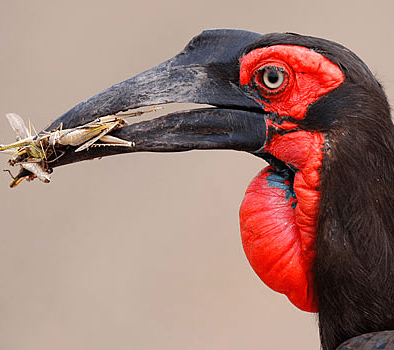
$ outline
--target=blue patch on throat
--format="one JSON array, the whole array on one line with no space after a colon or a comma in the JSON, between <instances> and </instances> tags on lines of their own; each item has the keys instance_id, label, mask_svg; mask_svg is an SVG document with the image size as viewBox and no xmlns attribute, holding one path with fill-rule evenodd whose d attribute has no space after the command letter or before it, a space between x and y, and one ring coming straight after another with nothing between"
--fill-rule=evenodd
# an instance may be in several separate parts
<instances>
[{"instance_id":1,"label":"blue patch on throat","mask_svg":"<svg viewBox=\"0 0 394 350\"><path fill-rule=\"evenodd\" d=\"M297 204L297 198L293 188L293 179L289 178L289 176L283 176L272 169L270 169L267 171L269 174L266 179L267 179L268 187L276 188L284 191L285 193L285 200L288 201L291 199L295 200L291 202L291 206L294 210L296 208Z\"/></svg>"}]
</instances>

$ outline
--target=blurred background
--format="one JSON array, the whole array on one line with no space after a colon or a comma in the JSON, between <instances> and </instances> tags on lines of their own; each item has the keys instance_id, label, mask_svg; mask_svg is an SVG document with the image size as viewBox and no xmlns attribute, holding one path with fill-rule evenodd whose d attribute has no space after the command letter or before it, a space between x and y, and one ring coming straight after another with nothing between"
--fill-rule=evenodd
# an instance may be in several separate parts
<instances>
[{"instance_id":1,"label":"blurred background","mask_svg":"<svg viewBox=\"0 0 394 350\"><path fill-rule=\"evenodd\" d=\"M50 184L24 182L15 189L8 189L11 179L7 173L0 172L0 350L37 349L184 349L319 349L316 315L300 312L282 296L264 286L249 266L242 249L239 233L238 211L246 186L264 165L262 161L247 154L227 151L195 151L181 154L144 154L126 155L86 162L55 169ZM289 31L327 38L341 43L357 53L385 85L390 100L394 101L393 22L394 3L390 1L331 1L238 1L200 0L196 1L154 0L147 1L93 0L44 1L0 0L0 143L11 143L15 136L3 115L8 112L18 113L40 131L52 120L82 100L107 87L155 65L179 52L193 36L208 28L239 28L263 33ZM6 165L7 155L0 155L3 169Z\"/></svg>"}]
</instances>

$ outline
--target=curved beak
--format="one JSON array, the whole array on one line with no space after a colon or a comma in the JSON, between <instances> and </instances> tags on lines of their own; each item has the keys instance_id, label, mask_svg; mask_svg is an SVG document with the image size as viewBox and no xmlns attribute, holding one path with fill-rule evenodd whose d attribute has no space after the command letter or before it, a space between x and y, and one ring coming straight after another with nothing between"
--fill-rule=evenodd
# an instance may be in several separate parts
<instances>
[{"instance_id":1,"label":"curved beak","mask_svg":"<svg viewBox=\"0 0 394 350\"><path fill-rule=\"evenodd\" d=\"M191 40L181 53L153 68L120 83L114 85L72 108L47 127L45 131L53 131L61 125L63 129L73 128L87 123L101 117L146 106L152 106L170 103L188 103L207 104L213 107L177 112L155 119L125 126L111 133L115 137L133 143L134 147L94 147L82 152L74 152L73 148L67 149L64 155L52 163L52 167L88 159L127 152L149 151L156 152L172 152L196 149L231 149L250 152L258 151L264 144L266 136L265 115L261 107L243 91L239 84L239 61L246 47L251 45L259 39L262 35L246 31L221 29L205 31Z\"/></svg>"}]
</instances>

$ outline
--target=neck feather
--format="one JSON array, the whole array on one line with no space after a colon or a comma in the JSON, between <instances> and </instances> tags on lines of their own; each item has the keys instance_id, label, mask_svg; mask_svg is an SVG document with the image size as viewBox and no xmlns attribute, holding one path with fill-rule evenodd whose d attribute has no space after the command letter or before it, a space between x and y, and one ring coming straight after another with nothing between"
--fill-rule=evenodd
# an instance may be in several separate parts
<instances>
[{"instance_id":1,"label":"neck feather","mask_svg":"<svg viewBox=\"0 0 394 350\"><path fill-rule=\"evenodd\" d=\"M319 321L323 350L332 350L345 340L363 333L394 329L394 138L393 125L388 117L385 125L375 125L367 127L366 118L353 118L349 116L346 121L347 128L338 128L329 137L332 148L327 150L323 163L319 220L316 244L316 258L315 273L319 299Z\"/></svg>"}]
</instances>

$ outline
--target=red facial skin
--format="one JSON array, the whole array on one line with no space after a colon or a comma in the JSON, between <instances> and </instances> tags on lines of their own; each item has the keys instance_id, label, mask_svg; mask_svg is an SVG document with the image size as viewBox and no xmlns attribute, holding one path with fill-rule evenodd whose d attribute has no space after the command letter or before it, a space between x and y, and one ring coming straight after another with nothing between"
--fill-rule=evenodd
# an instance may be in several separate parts
<instances>
[{"instance_id":1,"label":"red facial skin","mask_svg":"<svg viewBox=\"0 0 394 350\"><path fill-rule=\"evenodd\" d=\"M241 59L240 76L240 81L241 85L246 85L250 84L257 71L264 66L268 65L277 66L282 69L284 69L288 76L287 86L277 93L275 91L267 93L261 90L263 96L269 99L270 103L265 105L265 111L278 113L279 116L289 116L295 119L300 120L304 118L307 109L309 105L339 86L343 82L344 78L342 71L334 64L322 55L304 47L280 45L257 49L252 51Z\"/></svg>"},{"instance_id":2,"label":"red facial skin","mask_svg":"<svg viewBox=\"0 0 394 350\"><path fill-rule=\"evenodd\" d=\"M288 179L282 177L270 166L262 170L248 187L240 211L241 235L246 256L259 277L272 289L286 295L293 304L302 310L312 312L318 312L318 297L314 287L313 268L320 195L319 187L325 137L323 133L298 129L297 121L304 119L309 105L342 84L344 76L341 70L324 56L304 47L278 45L254 50L241 59L240 76L241 85L259 89L259 93L263 98L257 101L263 104L265 111L276 113L275 121L267 119L267 139L264 150L293 168L297 169L292 186ZM285 78L281 86L273 90L266 88L258 72L265 66L275 66L285 74ZM295 121L281 120L284 116L291 118Z\"/></svg>"}]
</instances>

